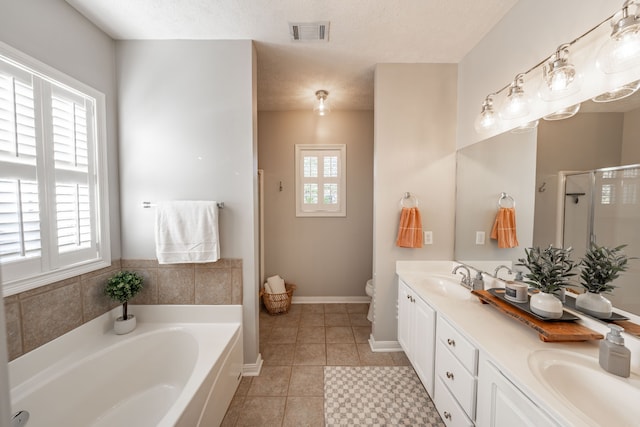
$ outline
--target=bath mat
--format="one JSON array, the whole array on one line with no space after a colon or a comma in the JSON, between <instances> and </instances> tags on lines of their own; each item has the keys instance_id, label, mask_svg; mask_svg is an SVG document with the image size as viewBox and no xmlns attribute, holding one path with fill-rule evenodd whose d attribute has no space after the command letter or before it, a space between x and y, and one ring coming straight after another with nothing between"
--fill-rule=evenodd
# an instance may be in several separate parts
<instances>
[{"instance_id":1,"label":"bath mat","mask_svg":"<svg viewBox=\"0 0 640 427\"><path fill-rule=\"evenodd\" d=\"M356 425L379 426L408 426L445 427L434 405L412 367L408 366L382 366L360 367L326 366L324 370L324 405L326 426L351 426Z\"/></svg>"}]
</instances>

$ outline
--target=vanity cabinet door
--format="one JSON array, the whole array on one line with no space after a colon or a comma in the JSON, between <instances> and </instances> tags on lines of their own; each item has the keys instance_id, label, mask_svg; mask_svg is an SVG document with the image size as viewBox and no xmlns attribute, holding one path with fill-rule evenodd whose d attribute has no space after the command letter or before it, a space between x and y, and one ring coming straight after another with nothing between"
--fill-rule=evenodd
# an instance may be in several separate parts
<instances>
[{"instance_id":1,"label":"vanity cabinet door","mask_svg":"<svg viewBox=\"0 0 640 427\"><path fill-rule=\"evenodd\" d=\"M433 397L434 377L435 337L435 325L436 313L433 309L404 283L400 280L398 295L398 340L423 384L429 395Z\"/></svg>"},{"instance_id":2,"label":"vanity cabinet door","mask_svg":"<svg viewBox=\"0 0 640 427\"><path fill-rule=\"evenodd\" d=\"M476 427L511 427L515 426L530 427L559 427L552 420L506 377L488 360L482 360L479 375Z\"/></svg>"}]
</instances>

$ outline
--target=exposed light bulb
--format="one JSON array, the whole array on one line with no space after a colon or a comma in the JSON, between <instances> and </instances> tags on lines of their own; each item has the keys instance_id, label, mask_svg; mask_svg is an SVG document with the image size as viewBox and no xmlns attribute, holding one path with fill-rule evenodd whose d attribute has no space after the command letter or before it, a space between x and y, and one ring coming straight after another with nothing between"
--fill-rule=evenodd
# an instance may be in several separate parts
<instances>
[{"instance_id":1,"label":"exposed light bulb","mask_svg":"<svg viewBox=\"0 0 640 427\"><path fill-rule=\"evenodd\" d=\"M611 20L612 32L609 39L605 42L598 53L596 65L601 71L607 74L612 74L625 71L640 66L640 17L638 14L638 5L631 1L626 1L622 10L617 13ZM629 9L634 6L634 11Z\"/></svg>"},{"instance_id":2,"label":"exposed light bulb","mask_svg":"<svg viewBox=\"0 0 640 427\"><path fill-rule=\"evenodd\" d=\"M492 106L493 102L491 95L489 95L482 104L482 108L480 113L477 117L474 124L475 128L478 133L489 132L497 129L498 125L498 118Z\"/></svg>"},{"instance_id":3,"label":"exposed light bulb","mask_svg":"<svg viewBox=\"0 0 640 427\"><path fill-rule=\"evenodd\" d=\"M524 83L524 74L518 74L510 86L508 94L504 101L500 110L500 117L507 120L517 119L528 115L530 111L530 98L524 91L522 87Z\"/></svg>"},{"instance_id":4,"label":"exposed light bulb","mask_svg":"<svg viewBox=\"0 0 640 427\"><path fill-rule=\"evenodd\" d=\"M317 100L313 111L320 116L325 116L331 111L330 106L327 100L327 95L328 97L329 92L325 90L319 90L315 93Z\"/></svg>"}]
</instances>

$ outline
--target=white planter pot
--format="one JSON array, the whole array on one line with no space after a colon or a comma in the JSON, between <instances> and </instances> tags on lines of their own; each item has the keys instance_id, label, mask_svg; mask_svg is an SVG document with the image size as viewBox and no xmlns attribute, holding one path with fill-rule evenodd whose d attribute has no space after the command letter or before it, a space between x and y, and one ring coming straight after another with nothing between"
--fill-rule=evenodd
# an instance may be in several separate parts
<instances>
[{"instance_id":1,"label":"white planter pot","mask_svg":"<svg viewBox=\"0 0 640 427\"><path fill-rule=\"evenodd\" d=\"M121 316L116 319L114 323L114 330L116 334L121 335L126 334L131 332L135 329L136 325L136 319L133 314L129 314L126 320Z\"/></svg>"},{"instance_id":2,"label":"white planter pot","mask_svg":"<svg viewBox=\"0 0 640 427\"><path fill-rule=\"evenodd\" d=\"M534 313L546 318L555 319L562 317L563 313L563 306L561 301L552 294L541 292L531 295L530 302L530 308Z\"/></svg>"},{"instance_id":3,"label":"white planter pot","mask_svg":"<svg viewBox=\"0 0 640 427\"><path fill-rule=\"evenodd\" d=\"M575 303L577 309L589 315L603 319L611 317L612 311L612 304L609 300L598 293L587 292L577 296Z\"/></svg>"}]
</instances>

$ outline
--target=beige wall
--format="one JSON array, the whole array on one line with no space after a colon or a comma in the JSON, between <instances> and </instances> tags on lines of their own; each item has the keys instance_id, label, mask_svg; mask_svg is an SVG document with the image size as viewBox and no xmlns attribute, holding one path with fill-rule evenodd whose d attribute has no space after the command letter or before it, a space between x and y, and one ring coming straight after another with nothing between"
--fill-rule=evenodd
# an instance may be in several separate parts
<instances>
[{"instance_id":1,"label":"beige wall","mask_svg":"<svg viewBox=\"0 0 640 427\"><path fill-rule=\"evenodd\" d=\"M636 164L640 164L640 108L624 114L622 150L621 157L621 165Z\"/></svg>"},{"instance_id":2,"label":"beige wall","mask_svg":"<svg viewBox=\"0 0 640 427\"><path fill-rule=\"evenodd\" d=\"M264 219L265 277L276 274L297 285L294 297L365 296L364 287L372 272L373 188L373 111L334 111L326 117L318 117L310 111L290 111L286 112L259 112L258 117L258 167L264 170ZM311 217L297 218L295 212L294 144L345 144L347 160L347 216L324 218Z\"/></svg>"},{"instance_id":3,"label":"beige wall","mask_svg":"<svg viewBox=\"0 0 640 427\"><path fill-rule=\"evenodd\" d=\"M536 168L536 186L540 187L546 181L546 191L535 193L534 245L543 247L555 242L557 199L557 174L558 170L571 171L580 171L619 165L621 157L623 113L580 113L570 119L550 122L541 120L538 129L538 142Z\"/></svg>"},{"instance_id":4,"label":"beige wall","mask_svg":"<svg viewBox=\"0 0 640 427\"><path fill-rule=\"evenodd\" d=\"M397 278L395 274L395 260L428 259L452 259L454 243L455 199L455 170L457 91L457 64L377 64L375 72L374 225L374 246L373 263L375 283L373 337L379 349L388 345L397 345ZM419 249L399 248L395 246L400 212L399 202L406 191L414 194L419 200L424 230L433 230L433 244Z\"/></svg>"}]
</instances>

